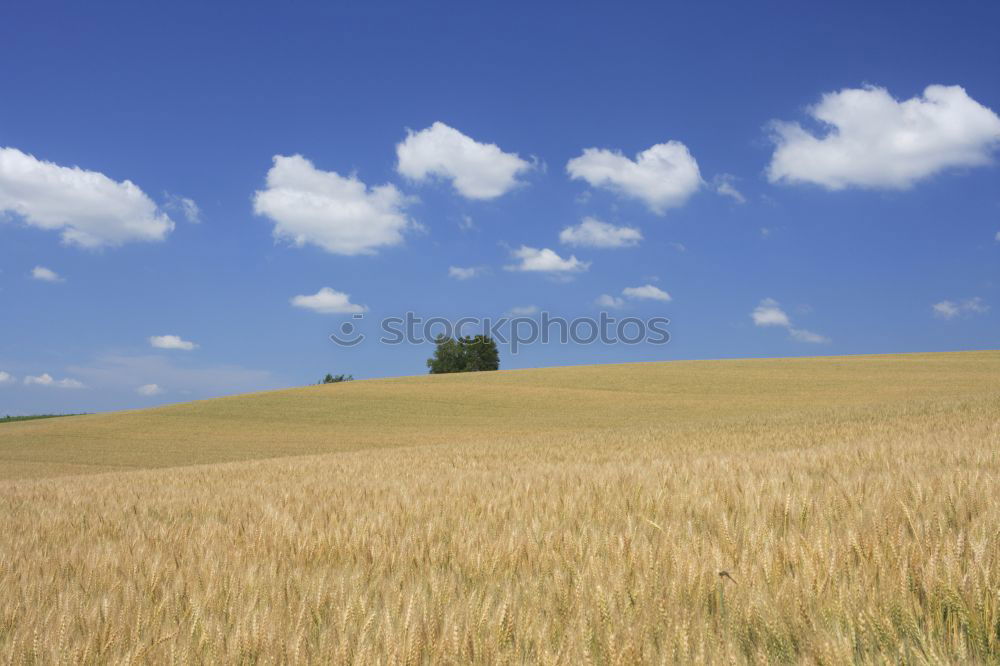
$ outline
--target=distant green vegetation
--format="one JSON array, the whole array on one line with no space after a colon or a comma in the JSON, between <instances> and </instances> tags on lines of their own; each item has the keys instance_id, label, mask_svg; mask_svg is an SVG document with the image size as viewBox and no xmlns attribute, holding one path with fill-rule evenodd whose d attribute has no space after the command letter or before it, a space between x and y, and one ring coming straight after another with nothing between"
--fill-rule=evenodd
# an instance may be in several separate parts
<instances>
[{"instance_id":1,"label":"distant green vegetation","mask_svg":"<svg viewBox=\"0 0 1000 666\"><path fill-rule=\"evenodd\" d=\"M354 380L353 375L347 375L343 374L333 375L329 373L318 383L323 384L339 383Z\"/></svg>"},{"instance_id":2,"label":"distant green vegetation","mask_svg":"<svg viewBox=\"0 0 1000 666\"><path fill-rule=\"evenodd\" d=\"M434 356L426 361L430 374L440 374L485 371L494 371L499 369L499 355L496 342L487 336L481 335L452 338L442 335L435 340L436 346Z\"/></svg>"},{"instance_id":3,"label":"distant green vegetation","mask_svg":"<svg viewBox=\"0 0 1000 666\"><path fill-rule=\"evenodd\" d=\"M34 420L41 419L56 418L66 416L72 416L78 414L42 414L38 415L14 416L8 415L4 417L0 417L0 423Z\"/></svg>"}]
</instances>

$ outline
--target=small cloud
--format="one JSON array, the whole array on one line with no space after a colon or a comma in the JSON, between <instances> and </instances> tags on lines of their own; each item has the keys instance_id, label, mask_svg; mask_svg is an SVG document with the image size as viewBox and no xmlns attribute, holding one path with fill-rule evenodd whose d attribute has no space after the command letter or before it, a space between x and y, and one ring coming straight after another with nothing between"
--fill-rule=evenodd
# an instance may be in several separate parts
<instances>
[{"instance_id":1,"label":"small cloud","mask_svg":"<svg viewBox=\"0 0 1000 666\"><path fill-rule=\"evenodd\" d=\"M781 309L777 301L770 298L766 298L755 308L752 314L752 318L756 326L775 326L790 327L790 320L786 313Z\"/></svg>"},{"instance_id":2,"label":"small cloud","mask_svg":"<svg viewBox=\"0 0 1000 666\"><path fill-rule=\"evenodd\" d=\"M986 313L990 308L984 303L980 297L973 297L960 302L946 300L936 303L932 307L932 311L935 317L948 320L960 316L958 315L981 314Z\"/></svg>"},{"instance_id":3,"label":"small cloud","mask_svg":"<svg viewBox=\"0 0 1000 666\"><path fill-rule=\"evenodd\" d=\"M31 275L33 279L41 281L56 283L57 282L62 282L65 280L51 269L41 266L36 266L32 271Z\"/></svg>"},{"instance_id":4,"label":"small cloud","mask_svg":"<svg viewBox=\"0 0 1000 666\"><path fill-rule=\"evenodd\" d=\"M528 305L526 306L515 306L510 309L509 313L514 316L530 316L539 312L539 308L534 305Z\"/></svg>"},{"instance_id":5,"label":"small cloud","mask_svg":"<svg viewBox=\"0 0 1000 666\"><path fill-rule=\"evenodd\" d=\"M755 325L761 327L781 327L787 330L791 339L800 342L818 344L825 344L831 342L829 338L814 332L793 327L791 320L787 314L780 306L778 302L771 298L764 298L751 314Z\"/></svg>"},{"instance_id":6,"label":"small cloud","mask_svg":"<svg viewBox=\"0 0 1000 666\"><path fill-rule=\"evenodd\" d=\"M952 301L946 300L935 304L932 307L932 311L936 317L946 319L952 319L960 313L959 305Z\"/></svg>"},{"instance_id":7,"label":"small cloud","mask_svg":"<svg viewBox=\"0 0 1000 666\"><path fill-rule=\"evenodd\" d=\"M772 229L765 227L761 227L759 231L760 233L761 238L767 239L772 233Z\"/></svg>"},{"instance_id":8,"label":"small cloud","mask_svg":"<svg viewBox=\"0 0 1000 666\"><path fill-rule=\"evenodd\" d=\"M356 314L368 311L367 306L350 303L349 294L334 290L328 287L323 287L314 295L299 295L292 298L291 302L293 306L311 310L321 314Z\"/></svg>"},{"instance_id":9,"label":"small cloud","mask_svg":"<svg viewBox=\"0 0 1000 666\"><path fill-rule=\"evenodd\" d=\"M63 389L81 389L86 388L84 384L77 380L69 378L57 380L47 373L37 376L26 376L24 380L24 385L33 385L58 388Z\"/></svg>"},{"instance_id":10,"label":"small cloud","mask_svg":"<svg viewBox=\"0 0 1000 666\"><path fill-rule=\"evenodd\" d=\"M532 169L532 164L514 153L503 152L497 145L478 142L455 129L441 122L436 122L430 127L417 132L408 131L406 138L396 146L397 158L397 172L409 179L420 182L432 176L450 180L455 190L462 196L469 199L493 199L504 194L520 184L516 175Z\"/></svg>"},{"instance_id":11,"label":"small cloud","mask_svg":"<svg viewBox=\"0 0 1000 666\"><path fill-rule=\"evenodd\" d=\"M468 280L482 275L485 269L482 267L464 267L450 266L448 272L449 277L458 280Z\"/></svg>"},{"instance_id":12,"label":"small cloud","mask_svg":"<svg viewBox=\"0 0 1000 666\"><path fill-rule=\"evenodd\" d=\"M830 342L830 339L819 334L803 329L789 328L789 332L792 339L801 342L822 344Z\"/></svg>"},{"instance_id":13,"label":"small cloud","mask_svg":"<svg viewBox=\"0 0 1000 666\"><path fill-rule=\"evenodd\" d=\"M682 206L703 184L697 163L685 144L678 141L668 141L653 146L637 154L634 160L615 150L588 148L579 156L567 161L566 169L571 179L583 179L592 187L606 188L625 196L641 200L655 214L662 215L669 208Z\"/></svg>"},{"instance_id":14,"label":"small cloud","mask_svg":"<svg viewBox=\"0 0 1000 666\"><path fill-rule=\"evenodd\" d=\"M16 381L14 376L4 371L0 371L0 385L13 383Z\"/></svg>"},{"instance_id":15,"label":"small cloud","mask_svg":"<svg viewBox=\"0 0 1000 666\"><path fill-rule=\"evenodd\" d=\"M198 224L201 222L201 212L199 207L195 201L189 198L167 193L165 196L166 200L164 204L165 209L179 212L189 223Z\"/></svg>"},{"instance_id":16,"label":"small cloud","mask_svg":"<svg viewBox=\"0 0 1000 666\"><path fill-rule=\"evenodd\" d=\"M611 308L621 308L625 306L627 300L655 300L665 302L670 302L672 298L669 293L651 284L647 284L639 287L627 287L622 290L622 297L603 294L596 299L596 304L602 307ZM646 279L659 280L655 276Z\"/></svg>"},{"instance_id":17,"label":"small cloud","mask_svg":"<svg viewBox=\"0 0 1000 666\"><path fill-rule=\"evenodd\" d=\"M595 302L598 306L608 308L615 308L615 309L623 307L625 303L624 299L607 294L602 294L597 298Z\"/></svg>"},{"instance_id":18,"label":"small cloud","mask_svg":"<svg viewBox=\"0 0 1000 666\"><path fill-rule=\"evenodd\" d=\"M746 198L734 185L736 178L729 174L721 174L713 180L717 194L728 197L740 204L746 204Z\"/></svg>"},{"instance_id":19,"label":"small cloud","mask_svg":"<svg viewBox=\"0 0 1000 666\"><path fill-rule=\"evenodd\" d=\"M639 229L632 227L613 225L592 217L585 217L579 225L565 227L561 232L559 238L562 243L573 246L603 248L616 248L637 246L643 237Z\"/></svg>"},{"instance_id":20,"label":"small cloud","mask_svg":"<svg viewBox=\"0 0 1000 666\"><path fill-rule=\"evenodd\" d=\"M647 284L639 287L627 287L622 290L622 294L627 298L635 300L657 300L667 302L672 300L670 294L651 284Z\"/></svg>"},{"instance_id":21,"label":"small cloud","mask_svg":"<svg viewBox=\"0 0 1000 666\"><path fill-rule=\"evenodd\" d=\"M674 249L679 252L683 253L687 251L687 247L683 244L678 242L672 242L668 244Z\"/></svg>"},{"instance_id":22,"label":"small cloud","mask_svg":"<svg viewBox=\"0 0 1000 666\"><path fill-rule=\"evenodd\" d=\"M464 231L467 231L475 229L475 222L471 216L467 215L462 215L459 221L459 228Z\"/></svg>"},{"instance_id":23,"label":"small cloud","mask_svg":"<svg viewBox=\"0 0 1000 666\"><path fill-rule=\"evenodd\" d=\"M997 231L994 237L994 238L996 242L1000 242L1000 231Z\"/></svg>"},{"instance_id":24,"label":"small cloud","mask_svg":"<svg viewBox=\"0 0 1000 666\"><path fill-rule=\"evenodd\" d=\"M155 348L191 351L199 346L192 342L184 340L180 337L176 335L163 335L159 336L152 336L148 339L151 346Z\"/></svg>"},{"instance_id":25,"label":"small cloud","mask_svg":"<svg viewBox=\"0 0 1000 666\"><path fill-rule=\"evenodd\" d=\"M568 273L587 271L591 262L582 262L572 255L567 259L562 258L555 252L547 248L539 249L521 245L517 250L512 251L512 256L521 262L517 264L505 266L506 270L514 271L533 272Z\"/></svg>"},{"instance_id":26,"label":"small cloud","mask_svg":"<svg viewBox=\"0 0 1000 666\"><path fill-rule=\"evenodd\" d=\"M146 384L139 387L136 390L137 393L144 396L154 396L162 394L164 392L162 388L154 383Z\"/></svg>"}]
</instances>

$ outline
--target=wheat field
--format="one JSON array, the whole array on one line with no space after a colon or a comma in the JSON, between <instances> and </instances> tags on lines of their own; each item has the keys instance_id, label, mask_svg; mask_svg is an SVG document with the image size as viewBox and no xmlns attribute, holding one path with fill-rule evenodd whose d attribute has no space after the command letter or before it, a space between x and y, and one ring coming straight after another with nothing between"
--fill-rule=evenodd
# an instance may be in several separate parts
<instances>
[{"instance_id":1,"label":"wheat field","mask_svg":"<svg viewBox=\"0 0 1000 666\"><path fill-rule=\"evenodd\" d=\"M0 661L7 663L635 664L640 663L1000 663L1000 351L867 357L634 364L365 381L228 398L156 409L0 425Z\"/></svg>"}]
</instances>

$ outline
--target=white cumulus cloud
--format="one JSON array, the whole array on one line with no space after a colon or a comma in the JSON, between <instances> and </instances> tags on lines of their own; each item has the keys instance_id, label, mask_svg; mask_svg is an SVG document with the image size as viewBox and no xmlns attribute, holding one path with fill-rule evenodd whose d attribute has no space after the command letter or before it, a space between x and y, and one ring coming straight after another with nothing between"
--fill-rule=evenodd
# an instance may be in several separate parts
<instances>
[{"instance_id":1,"label":"white cumulus cloud","mask_svg":"<svg viewBox=\"0 0 1000 666\"><path fill-rule=\"evenodd\" d=\"M137 185L128 180L118 182L98 172L85 170L78 167L67 167L40 160L15 148L0 148L0 213L13 213L29 225L43 229L60 231L64 243L92 249L107 246L116 246L135 241L162 241L176 226Z\"/></svg>"},{"instance_id":2,"label":"white cumulus cloud","mask_svg":"<svg viewBox=\"0 0 1000 666\"><path fill-rule=\"evenodd\" d=\"M539 249L526 246L522 246L512 252L512 256L520 261L520 263L506 266L506 270L517 271L561 273L568 273L586 271L589 267L591 262L582 262L572 255L565 260L552 250L547 248Z\"/></svg>"},{"instance_id":3,"label":"white cumulus cloud","mask_svg":"<svg viewBox=\"0 0 1000 666\"><path fill-rule=\"evenodd\" d=\"M945 300L932 305L932 311L935 317L946 319L952 319L961 315L976 314L982 314L987 312L989 308L980 297L974 297L959 301Z\"/></svg>"},{"instance_id":4,"label":"white cumulus cloud","mask_svg":"<svg viewBox=\"0 0 1000 666\"><path fill-rule=\"evenodd\" d=\"M829 343L830 339L820 334L804 329L794 327L789 316L784 311L776 300L771 298L764 298L751 314L755 325L763 327L775 326L785 328L793 340L800 342L819 344Z\"/></svg>"},{"instance_id":5,"label":"white cumulus cloud","mask_svg":"<svg viewBox=\"0 0 1000 666\"><path fill-rule=\"evenodd\" d=\"M47 373L37 376L26 376L24 379L24 385L34 385L66 389L80 389L85 388L84 384L76 379L68 378L57 380Z\"/></svg>"},{"instance_id":6,"label":"white cumulus cloud","mask_svg":"<svg viewBox=\"0 0 1000 666\"><path fill-rule=\"evenodd\" d=\"M530 316L539 312L539 308L535 305L527 305L525 306L515 306L510 309L510 314L514 316Z\"/></svg>"},{"instance_id":7,"label":"white cumulus cloud","mask_svg":"<svg viewBox=\"0 0 1000 666\"><path fill-rule=\"evenodd\" d=\"M417 182L433 176L451 180L456 191L464 197L471 199L492 199L502 195L518 185L517 175L530 169L532 165L516 154L503 152L497 145L478 142L455 129L441 122L436 122L430 127L417 132L408 131L407 137L396 146L398 173Z\"/></svg>"},{"instance_id":8,"label":"white cumulus cloud","mask_svg":"<svg viewBox=\"0 0 1000 666\"><path fill-rule=\"evenodd\" d=\"M655 213L663 214L666 209L683 205L702 185L698 164L685 145L677 141L669 141L651 147L637 154L635 160L631 160L619 151L594 148L585 149L581 155L568 161L566 168L571 178L584 180L593 187L603 187L642 201Z\"/></svg>"},{"instance_id":9,"label":"white cumulus cloud","mask_svg":"<svg viewBox=\"0 0 1000 666\"><path fill-rule=\"evenodd\" d=\"M475 267L464 267L450 266L448 272L449 277L459 280L467 280L481 275L484 271L483 267L473 266Z\"/></svg>"},{"instance_id":10,"label":"white cumulus cloud","mask_svg":"<svg viewBox=\"0 0 1000 666\"><path fill-rule=\"evenodd\" d=\"M33 279L41 281L52 282L60 282L64 280L54 271L48 268L41 266L37 266L33 268L31 275Z\"/></svg>"},{"instance_id":11,"label":"white cumulus cloud","mask_svg":"<svg viewBox=\"0 0 1000 666\"><path fill-rule=\"evenodd\" d=\"M627 287L622 290L622 293L626 298L638 300L657 300L667 302L672 300L670 294L651 284L647 284L639 287Z\"/></svg>"},{"instance_id":12,"label":"white cumulus cloud","mask_svg":"<svg viewBox=\"0 0 1000 666\"><path fill-rule=\"evenodd\" d=\"M183 340L180 336L174 335L161 335L159 336L151 336L148 341L152 347L162 349L171 349L189 351L196 349L198 345L190 341Z\"/></svg>"},{"instance_id":13,"label":"white cumulus cloud","mask_svg":"<svg viewBox=\"0 0 1000 666\"><path fill-rule=\"evenodd\" d=\"M4 371L0 371L0 384L4 384L13 383L15 380L14 376Z\"/></svg>"},{"instance_id":14,"label":"white cumulus cloud","mask_svg":"<svg viewBox=\"0 0 1000 666\"><path fill-rule=\"evenodd\" d=\"M886 89L872 86L827 93L807 112L825 128L821 134L814 134L797 123L773 122L775 150L767 172L770 182L813 183L833 191L853 186L875 188L904 189L921 180L948 168L981 166L991 163L993 150L1000 144L1000 117L990 109L974 101L961 86L930 85L920 96L901 101L894 99Z\"/></svg>"},{"instance_id":15,"label":"white cumulus cloud","mask_svg":"<svg viewBox=\"0 0 1000 666\"><path fill-rule=\"evenodd\" d=\"M573 246L604 248L615 248L635 246L641 241L643 237L639 229L625 226L616 226L592 217L585 217L579 225L565 227L561 232L559 238L562 243Z\"/></svg>"},{"instance_id":16,"label":"white cumulus cloud","mask_svg":"<svg viewBox=\"0 0 1000 666\"><path fill-rule=\"evenodd\" d=\"M790 320L786 313L781 309L778 302L771 298L766 298L756 307L752 313L752 318L756 326L775 326L790 327Z\"/></svg>"},{"instance_id":17,"label":"white cumulus cloud","mask_svg":"<svg viewBox=\"0 0 1000 666\"><path fill-rule=\"evenodd\" d=\"M625 302L623 298L614 296L607 294L602 294L596 299L595 303L599 306L609 308L620 308L624 306Z\"/></svg>"},{"instance_id":18,"label":"white cumulus cloud","mask_svg":"<svg viewBox=\"0 0 1000 666\"><path fill-rule=\"evenodd\" d=\"M368 310L367 306L351 303L348 294L337 291L329 287L323 287L316 294L308 295L298 295L292 298L291 302L293 306L311 310L323 314L347 314L362 313Z\"/></svg>"},{"instance_id":19,"label":"white cumulus cloud","mask_svg":"<svg viewBox=\"0 0 1000 666\"><path fill-rule=\"evenodd\" d=\"M651 284L647 284L636 287L627 287L621 290L622 296L615 296L608 294L602 294L595 301L598 306L609 308L621 308L625 306L627 300L655 300L665 302L670 302L672 298L669 293Z\"/></svg>"},{"instance_id":20,"label":"white cumulus cloud","mask_svg":"<svg viewBox=\"0 0 1000 666\"><path fill-rule=\"evenodd\" d=\"M402 211L408 201L393 184L387 184L370 188L355 176L344 177L335 172L319 170L307 159L300 155L286 156L276 155L266 178L266 188L254 194L254 212L274 221L274 236L298 246L313 244L333 254L347 255L372 254L380 247L402 243L404 230L415 226Z\"/></svg>"},{"instance_id":21,"label":"white cumulus cloud","mask_svg":"<svg viewBox=\"0 0 1000 666\"><path fill-rule=\"evenodd\" d=\"M154 396L162 394L164 391L160 386L154 383L140 385L136 390L137 393L144 396Z\"/></svg>"}]
</instances>

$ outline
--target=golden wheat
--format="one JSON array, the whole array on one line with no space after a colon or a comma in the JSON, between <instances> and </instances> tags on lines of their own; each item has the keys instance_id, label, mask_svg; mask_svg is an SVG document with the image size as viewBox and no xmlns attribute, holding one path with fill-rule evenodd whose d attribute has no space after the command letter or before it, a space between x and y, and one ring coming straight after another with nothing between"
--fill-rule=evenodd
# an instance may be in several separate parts
<instances>
[{"instance_id":1,"label":"golden wheat","mask_svg":"<svg viewBox=\"0 0 1000 666\"><path fill-rule=\"evenodd\" d=\"M897 368L881 391L862 360L816 361L809 381L809 360L758 362L793 368L746 396L734 389L760 379L750 362L692 364L682 372L663 366L642 369L629 384L625 367L557 370L546 390L540 370L528 385L529 399L549 410L527 408L523 422L502 426L483 410L500 385L516 393L517 375L423 380L452 390L454 420L407 437L425 404L355 419L386 424L367 448L336 442L336 453L0 482L0 660L11 663L181 663L584 664L776 662L838 664L857 662L1000 662L1000 353L930 356L929 369ZM384 394L389 405L404 404L418 380L362 383L364 396ZM598 419L592 390L627 413ZM73 464L65 442L47 449L60 465ZM118 465L125 459L113 440L102 449ZM165 456L155 433L150 457L157 466ZM267 449L259 438L231 458ZM45 464L8 442L22 461ZM578 394L569 387L574 370L582 376ZM126 428L108 416L100 429ZM212 402L192 406L209 419ZM496 398L503 409L516 403L510 395ZM125 421L157 416L131 412ZM696 406L681 415L676 403Z\"/></svg>"}]
</instances>

